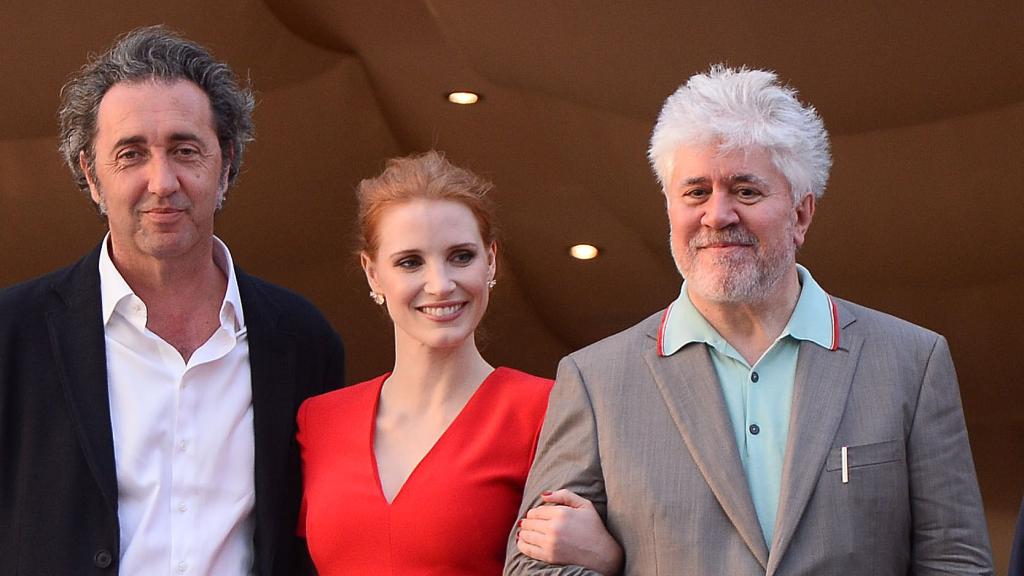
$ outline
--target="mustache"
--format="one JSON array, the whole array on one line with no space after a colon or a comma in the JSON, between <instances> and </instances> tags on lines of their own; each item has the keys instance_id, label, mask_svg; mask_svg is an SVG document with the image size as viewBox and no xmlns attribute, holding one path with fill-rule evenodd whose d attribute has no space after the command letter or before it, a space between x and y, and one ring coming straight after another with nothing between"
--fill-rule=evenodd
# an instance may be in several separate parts
<instances>
[{"instance_id":1,"label":"mustache","mask_svg":"<svg viewBox=\"0 0 1024 576\"><path fill-rule=\"evenodd\" d=\"M748 230L737 226L731 226L721 230L705 230L690 239L689 246L692 249L706 248L706 247L718 244L734 244L756 246L759 244L757 237Z\"/></svg>"},{"instance_id":2,"label":"mustache","mask_svg":"<svg viewBox=\"0 0 1024 576\"><path fill-rule=\"evenodd\" d=\"M176 194L156 201L147 202L142 205L137 207L137 211L144 212L163 209L186 211L191 208L192 204L184 194L180 195Z\"/></svg>"}]
</instances>

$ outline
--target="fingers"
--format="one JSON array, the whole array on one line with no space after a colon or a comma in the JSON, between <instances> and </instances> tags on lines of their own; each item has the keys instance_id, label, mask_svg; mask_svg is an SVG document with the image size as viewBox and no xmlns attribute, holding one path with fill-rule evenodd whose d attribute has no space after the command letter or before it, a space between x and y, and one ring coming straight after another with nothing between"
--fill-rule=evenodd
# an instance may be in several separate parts
<instances>
[{"instance_id":1,"label":"fingers","mask_svg":"<svg viewBox=\"0 0 1024 576\"><path fill-rule=\"evenodd\" d=\"M567 489L560 489L553 492L548 491L542 492L541 496L544 503L568 506L574 508L581 508L591 506L590 501Z\"/></svg>"},{"instance_id":2,"label":"fingers","mask_svg":"<svg viewBox=\"0 0 1024 576\"><path fill-rule=\"evenodd\" d=\"M529 519L553 521L564 520L578 512L585 513L593 508L591 504L584 500L584 506L576 507L552 503L533 508L528 511L525 518Z\"/></svg>"},{"instance_id":3,"label":"fingers","mask_svg":"<svg viewBox=\"0 0 1024 576\"><path fill-rule=\"evenodd\" d=\"M547 505L543 505L530 509L527 513L525 518L531 519L551 520L558 512L557 506Z\"/></svg>"},{"instance_id":4,"label":"fingers","mask_svg":"<svg viewBox=\"0 0 1024 576\"><path fill-rule=\"evenodd\" d=\"M534 559L549 563L552 561L551 538L547 532L548 521L525 518L518 522L517 541L517 547L519 551Z\"/></svg>"},{"instance_id":5,"label":"fingers","mask_svg":"<svg viewBox=\"0 0 1024 576\"><path fill-rule=\"evenodd\" d=\"M540 535L546 534L551 531L552 523L549 519L539 519L523 518L519 523L520 532L525 531L533 532Z\"/></svg>"},{"instance_id":6,"label":"fingers","mask_svg":"<svg viewBox=\"0 0 1024 576\"><path fill-rule=\"evenodd\" d=\"M528 531L520 530L516 545L518 550L522 553L532 558L549 564L552 558L548 550L534 541L536 534Z\"/></svg>"}]
</instances>

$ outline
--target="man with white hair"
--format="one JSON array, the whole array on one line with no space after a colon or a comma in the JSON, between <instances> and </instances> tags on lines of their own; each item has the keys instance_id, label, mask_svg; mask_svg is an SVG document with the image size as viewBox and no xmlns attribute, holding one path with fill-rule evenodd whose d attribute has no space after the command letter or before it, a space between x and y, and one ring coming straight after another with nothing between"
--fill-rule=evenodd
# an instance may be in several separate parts
<instances>
[{"instance_id":1,"label":"man with white hair","mask_svg":"<svg viewBox=\"0 0 1024 576\"><path fill-rule=\"evenodd\" d=\"M717 66L693 77L666 101L654 130L649 154L666 198L672 256L684 280L678 297L667 308L631 328L566 357L560 364L533 468L525 490L521 524L510 542L506 574L589 574L577 566L547 566L522 554L560 530L573 529L574 515L599 513L623 548L625 574L814 575L992 574L990 546L951 357L944 337L899 319L829 296L795 260L826 184L831 163L828 136L819 115L771 72ZM577 501L574 509L540 504L567 499L557 488L569 489L594 502L595 509Z\"/></svg>"}]
</instances>

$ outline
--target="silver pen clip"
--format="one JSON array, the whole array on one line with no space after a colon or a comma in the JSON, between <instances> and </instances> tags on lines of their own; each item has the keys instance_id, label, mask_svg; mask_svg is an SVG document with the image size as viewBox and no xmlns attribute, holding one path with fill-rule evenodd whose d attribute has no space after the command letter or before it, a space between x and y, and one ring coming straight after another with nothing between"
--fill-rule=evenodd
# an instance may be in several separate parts
<instances>
[{"instance_id":1,"label":"silver pen clip","mask_svg":"<svg viewBox=\"0 0 1024 576\"><path fill-rule=\"evenodd\" d=\"M848 446L842 446L841 451L841 475L842 483L845 484L849 482L848 454Z\"/></svg>"}]
</instances>

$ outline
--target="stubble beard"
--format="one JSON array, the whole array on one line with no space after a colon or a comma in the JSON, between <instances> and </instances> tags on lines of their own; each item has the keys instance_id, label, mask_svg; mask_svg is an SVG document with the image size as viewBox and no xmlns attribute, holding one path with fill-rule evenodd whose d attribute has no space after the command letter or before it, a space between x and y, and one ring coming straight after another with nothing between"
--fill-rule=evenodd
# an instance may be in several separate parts
<instances>
[{"instance_id":1,"label":"stubble beard","mask_svg":"<svg viewBox=\"0 0 1024 576\"><path fill-rule=\"evenodd\" d=\"M796 246L789 242L765 245L755 235L742 228L729 228L722 231L692 237L686 248L685 259L679 254L670 232L670 248L678 270L687 282L688 289L708 301L720 304L743 304L765 301L770 297L785 274L795 263ZM715 240L749 243L753 251L744 250L729 254L716 256L703 251L701 247ZM786 239L793 234L785 234Z\"/></svg>"}]
</instances>

